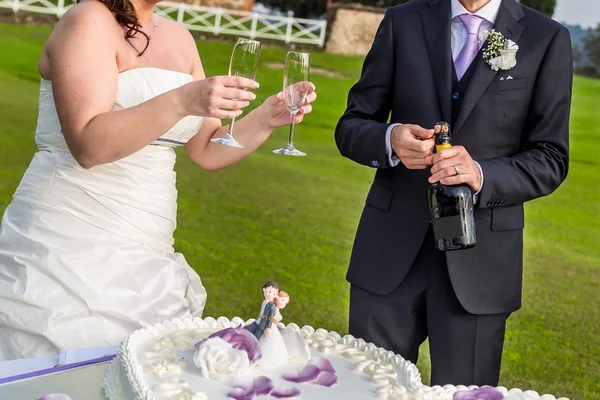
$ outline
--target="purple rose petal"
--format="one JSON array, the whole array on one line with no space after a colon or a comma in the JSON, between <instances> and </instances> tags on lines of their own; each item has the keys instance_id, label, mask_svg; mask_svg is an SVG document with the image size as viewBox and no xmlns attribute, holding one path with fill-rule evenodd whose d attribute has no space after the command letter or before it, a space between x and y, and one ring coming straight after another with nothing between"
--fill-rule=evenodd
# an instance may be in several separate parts
<instances>
[{"instance_id":1,"label":"purple rose petal","mask_svg":"<svg viewBox=\"0 0 600 400\"><path fill-rule=\"evenodd\" d=\"M236 400L252 400L255 396L256 394L252 387L247 390L244 389L239 387L236 387L231 389L227 396Z\"/></svg>"},{"instance_id":2,"label":"purple rose petal","mask_svg":"<svg viewBox=\"0 0 600 400\"><path fill-rule=\"evenodd\" d=\"M285 380L297 383L309 382L314 380L318 377L321 372L317 366L313 365L307 365L296 373L285 374L281 377Z\"/></svg>"},{"instance_id":3,"label":"purple rose petal","mask_svg":"<svg viewBox=\"0 0 600 400\"><path fill-rule=\"evenodd\" d=\"M252 364L258 361L262 355L261 355L259 343L255 336L249 331L245 329L241 325L236 328L227 328L214 333L207 338L197 343L194 347L197 349L207 340L214 337L218 337L227 342L234 348L238 350L243 350L247 352L250 363Z\"/></svg>"},{"instance_id":4,"label":"purple rose petal","mask_svg":"<svg viewBox=\"0 0 600 400\"><path fill-rule=\"evenodd\" d=\"M337 383L338 379L336 374L326 371L322 371L319 375L316 381L313 382L313 383L321 386L330 387Z\"/></svg>"},{"instance_id":5,"label":"purple rose petal","mask_svg":"<svg viewBox=\"0 0 600 400\"><path fill-rule=\"evenodd\" d=\"M272 380L270 378L263 376L259 376L254 380L253 387L257 395L268 395L273 389L274 388Z\"/></svg>"},{"instance_id":6,"label":"purple rose petal","mask_svg":"<svg viewBox=\"0 0 600 400\"><path fill-rule=\"evenodd\" d=\"M485 386L480 388L476 388L472 390L466 391L458 391L454 393L453 400L503 400L504 396L501 392L494 388L489 386Z\"/></svg>"},{"instance_id":7,"label":"purple rose petal","mask_svg":"<svg viewBox=\"0 0 600 400\"><path fill-rule=\"evenodd\" d=\"M72 400L69 396L65 394L53 393L54 394L49 394L42 397L38 400Z\"/></svg>"},{"instance_id":8,"label":"purple rose petal","mask_svg":"<svg viewBox=\"0 0 600 400\"><path fill-rule=\"evenodd\" d=\"M277 389L271 392L271 396L278 398L286 398L295 397L299 396L301 392L300 391L299 389L295 387L290 387L292 388L281 389Z\"/></svg>"},{"instance_id":9,"label":"purple rose petal","mask_svg":"<svg viewBox=\"0 0 600 400\"><path fill-rule=\"evenodd\" d=\"M325 358L319 356L315 356L311 358L311 359L308 363L308 365L313 365L319 368L321 371L325 371L330 373L335 374L336 372L332 365L330 361Z\"/></svg>"}]
</instances>

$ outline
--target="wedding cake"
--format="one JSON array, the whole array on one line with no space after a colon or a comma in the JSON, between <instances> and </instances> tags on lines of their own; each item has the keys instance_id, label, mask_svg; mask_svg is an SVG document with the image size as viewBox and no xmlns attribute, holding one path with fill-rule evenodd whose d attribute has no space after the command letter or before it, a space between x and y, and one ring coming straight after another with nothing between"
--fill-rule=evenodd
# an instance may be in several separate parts
<instances>
[{"instance_id":1,"label":"wedding cake","mask_svg":"<svg viewBox=\"0 0 600 400\"><path fill-rule=\"evenodd\" d=\"M255 362L260 351L252 346L252 335L242 327L254 321L245 322L241 319L213 318L182 320L175 319L136 331L123 342L119 353L109 366L102 385L108 400L158 400L251 399L255 396L269 395L273 398L337 399L344 398L413 399L408 395L422 386L419 373L415 365L392 353L349 335L342 337L336 333L305 326L301 328L294 324L279 325L283 337L287 337L289 362L275 368ZM206 339L216 332L222 332L227 340L216 337Z\"/></svg>"},{"instance_id":2,"label":"wedding cake","mask_svg":"<svg viewBox=\"0 0 600 400\"><path fill-rule=\"evenodd\" d=\"M284 326L280 312L289 303L289 296L270 280L262 287L265 298L257 318L246 321L238 317L233 318L175 319L137 330L122 342L119 353L110 364L102 383L107 400L195 400L218 399L250 400L255 398L333 399L440 400L557 400L553 395L540 395L534 391L508 390L503 387L425 386L415 365L400 356L350 335L342 336L335 332L306 326L301 328L293 323Z\"/></svg>"}]
</instances>

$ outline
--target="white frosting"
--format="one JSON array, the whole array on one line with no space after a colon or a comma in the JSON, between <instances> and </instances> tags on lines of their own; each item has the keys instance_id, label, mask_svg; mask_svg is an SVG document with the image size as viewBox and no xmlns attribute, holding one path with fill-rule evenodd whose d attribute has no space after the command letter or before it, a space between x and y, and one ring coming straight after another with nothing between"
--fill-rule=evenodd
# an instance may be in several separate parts
<instances>
[{"instance_id":1,"label":"white frosting","mask_svg":"<svg viewBox=\"0 0 600 400\"><path fill-rule=\"evenodd\" d=\"M271 369L247 368L247 353L233 348L220 338L210 338L201 347L201 354L194 357L196 344L220 329L249 324L237 317L230 320L224 317L216 319L208 317L183 320L175 319L139 330L130 335L121 345L120 353L109 366L102 385L108 400L189 400L226 399L234 377L245 375L252 378L263 375L272 379L277 389L283 389L295 386L302 392L298 398L316 400L336 398L372 398L386 400L452 400L455 392L477 388L451 385L429 387L422 384L420 374L415 365L400 356L349 335L342 337L337 333L305 326L301 328L292 323L284 327L291 332L298 332L306 341L313 355L325 356L333 365L338 376L338 383L330 388L307 383L294 384L281 379L282 375L305 365L291 362L289 366ZM537 392L497 387L507 400L570 400L546 394L540 396ZM236 352L244 353L245 358Z\"/></svg>"}]
</instances>

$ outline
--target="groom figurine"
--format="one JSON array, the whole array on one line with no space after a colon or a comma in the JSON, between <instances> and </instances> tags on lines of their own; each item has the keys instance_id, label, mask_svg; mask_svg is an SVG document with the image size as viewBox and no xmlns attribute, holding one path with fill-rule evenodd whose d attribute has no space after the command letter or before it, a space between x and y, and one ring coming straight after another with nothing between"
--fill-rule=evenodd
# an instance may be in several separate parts
<instances>
[{"instance_id":1,"label":"groom figurine","mask_svg":"<svg viewBox=\"0 0 600 400\"><path fill-rule=\"evenodd\" d=\"M555 21L512 0L416 0L387 9L364 64L361 77L349 92L347 108L336 127L335 138L341 154L360 164L377 168L356 234L347 277L350 284L350 333L393 351L416 363L420 346L428 336L431 358L431 385L497 385L507 317L521 307L523 253L524 203L554 192L566 177L568 168L569 124L572 84L572 50L568 30ZM449 252L435 251L427 198L428 184L439 181L444 185L468 184L474 196L477 243L474 248ZM441 120L450 124L454 147L432 155L434 123ZM481 34L494 28L496 40L479 40ZM495 58L505 46L513 51L500 58Z\"/></svg>"},{"instance_id":2,"label":"groom figurine","mask_svg":"<svg viewBox=\"0 0 600 400\"><path fill-rule=\"evenodd\" d=\"M244 327L253 334L259 341L264 334L268 338L272 323L276 310L276 306L273 301L279 292L279 285L273 281L267 281L262 288L263 294L265 299L262 303L260 312L256 320Z\"/></svg>"}]
</instances>

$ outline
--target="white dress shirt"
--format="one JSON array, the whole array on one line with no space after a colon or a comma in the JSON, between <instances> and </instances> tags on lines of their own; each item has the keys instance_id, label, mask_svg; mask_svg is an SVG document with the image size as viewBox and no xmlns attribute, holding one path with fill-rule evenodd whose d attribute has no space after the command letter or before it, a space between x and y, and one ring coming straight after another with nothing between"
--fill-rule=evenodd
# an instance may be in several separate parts
<instances>
[{"instance_id":1,"label":"white dress shirt","mask_svg":"<svg viewBox=\"0 0 600 400\"><path fill-rule=\"evenodd\" d=\"M480 31L491 30L495 21L501 5L501 0L491 0L483 7L474 13L467 11L459 0L451 0L451 48L453 60L455 61L467 41L468 33L466 28L459 16L463 14L474 14L484 19ZM386 135L386 153L388 156L388 162L391 167L396 166L400 161L399 157L392 151L390 138L393 127L400 124L396 123L391 125L387 130ZM475 202L477 202L479 193L483 185L483 173L479 164L475 161L481 172L481 187L474 195ZM481 49L483 42L479 44Z\"/></svg>"}]
</instances>

